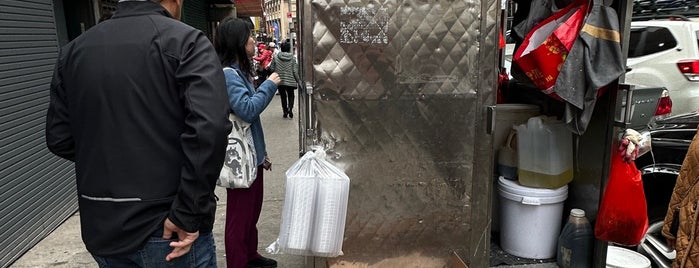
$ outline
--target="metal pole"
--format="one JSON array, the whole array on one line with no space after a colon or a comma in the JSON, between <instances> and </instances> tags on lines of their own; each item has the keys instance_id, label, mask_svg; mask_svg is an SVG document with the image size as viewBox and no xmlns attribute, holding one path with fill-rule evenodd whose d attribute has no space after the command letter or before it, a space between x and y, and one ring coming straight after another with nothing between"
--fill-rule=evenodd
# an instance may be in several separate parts
<instances>
[{"instance_id":1,"label":"metal pole","mask_svg":"<svg viewBox=\"0 0 699 268\"><path fill-rule=\"evenodd\" d=\"M292 33L293 27L293 22L292 7L292 0L287 0L288 2L288 14L290 14L292 16L287 16L288 21L289 37L288 35L290 42L289 41L290 47L290 53L296 55L294 52L294 47L293 42L294 44L293 31Z\"/></svg>"}]
</instances>

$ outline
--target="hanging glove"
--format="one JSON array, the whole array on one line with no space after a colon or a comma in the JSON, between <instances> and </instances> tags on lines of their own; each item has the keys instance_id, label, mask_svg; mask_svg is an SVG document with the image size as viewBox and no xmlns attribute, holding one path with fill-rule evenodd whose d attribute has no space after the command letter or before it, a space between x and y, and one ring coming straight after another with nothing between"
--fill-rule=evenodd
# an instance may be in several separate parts
<instances>
[{"instance_id":1,"label":"hanging glove","mask_svg":"<svg viewBox=\"0 0 699 268\"><path fill-rule=\"evenodd\" d=\"M635 130L631 129L626 129L622 137L619 145L618 150L624 161L628 163L633 162L637 158L639 153L638 146L642 138L641 134Z\"/></svg>"}]
</instances>

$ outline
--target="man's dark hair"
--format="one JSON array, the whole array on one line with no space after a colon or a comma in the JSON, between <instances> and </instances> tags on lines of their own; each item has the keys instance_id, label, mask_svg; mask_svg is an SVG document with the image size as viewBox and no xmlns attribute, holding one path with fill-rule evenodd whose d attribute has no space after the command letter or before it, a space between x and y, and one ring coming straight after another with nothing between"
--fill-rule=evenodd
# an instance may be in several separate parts
<instances>
[{"instance_id":1,"label":"man's dark hair","mask_svg":"<svg viewBox=\"0 0 699 268\"><path fill-rule=\"evenodd\" d=\"M288 42L283 42L280 46L282 52L290 52L290 43Z\"/></svg>"},{"instance_id":2,"label":"man's dark hair","mask_svg":"<svg viewBox=\"0 0 699 268\"><path fill-rule=\"evenodd\" d=\"M251 60L248 56L245 48L246 44L251 36L251 30L248 23L245 20L233 17L226 17L218 26L214 42L214 46L221 62L224 67L230 66L234 63L238 63L239 67L247 76L253 77Z\"/></svg>"}]
</instances>

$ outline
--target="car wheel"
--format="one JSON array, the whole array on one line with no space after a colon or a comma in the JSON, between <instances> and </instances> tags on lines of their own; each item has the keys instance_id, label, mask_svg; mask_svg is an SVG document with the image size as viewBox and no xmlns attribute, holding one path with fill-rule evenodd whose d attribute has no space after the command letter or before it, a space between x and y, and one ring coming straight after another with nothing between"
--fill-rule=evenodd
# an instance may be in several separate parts
<instances>
[{"instance_id":1,"label":"car wheel","mask_svg":"<svg viewBox=\"0 0 699 268\"><path fill-rule=\"evenodd\" d=\"M664 221L662 219L651 222L649 227L642 241L639 245L637 251L642 254L643 254L649 258L653 264L653 267L662 268L668 268L672 267L672 263L675 258L675 250L669 247L666 240L661 233Z\"/></svg>"}]
</instances>

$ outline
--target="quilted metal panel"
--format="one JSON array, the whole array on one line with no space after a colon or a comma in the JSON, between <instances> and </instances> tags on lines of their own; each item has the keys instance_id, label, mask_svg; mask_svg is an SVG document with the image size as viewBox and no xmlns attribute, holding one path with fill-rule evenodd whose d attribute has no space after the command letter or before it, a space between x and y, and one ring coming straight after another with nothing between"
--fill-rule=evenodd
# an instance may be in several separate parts
<instances>
[{"instance_id":1,"label":"quilted metal panel","mask_svg":"<svg viewBox=\"0 0 699 268\"><path fill-rule=\"evenodd\" d=\"M496 77L496 24L498 1L482 6L481 1L425 0L306 0L302 5L302 51L304 79L313 86L309 103L302 102L305 116L302 120L309 133L303 140L305 145L320 144L325 146L334 163L344 169L351 179L351 186L344 245L344 256L326 261L329 266L416 267L444 267L451 251L456 251L467 259L471 256L487 260L489 195L492 172L492 157L490 136L485 133L484 107L493 101L492 93Z\"/></svg>"}]
</instances>

